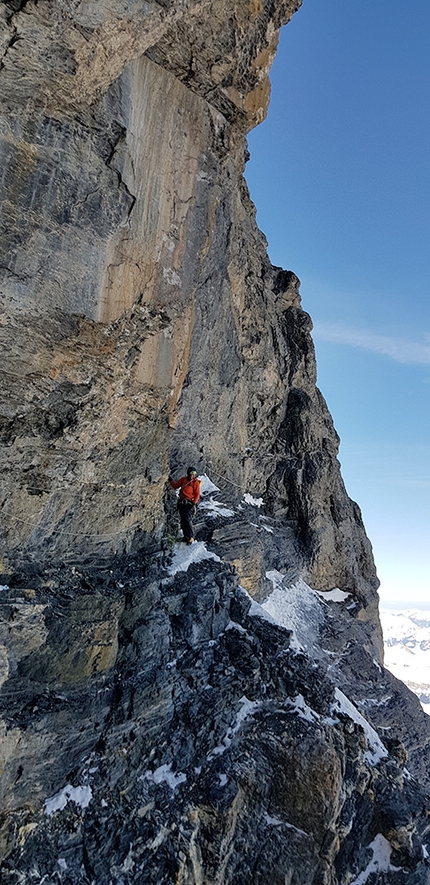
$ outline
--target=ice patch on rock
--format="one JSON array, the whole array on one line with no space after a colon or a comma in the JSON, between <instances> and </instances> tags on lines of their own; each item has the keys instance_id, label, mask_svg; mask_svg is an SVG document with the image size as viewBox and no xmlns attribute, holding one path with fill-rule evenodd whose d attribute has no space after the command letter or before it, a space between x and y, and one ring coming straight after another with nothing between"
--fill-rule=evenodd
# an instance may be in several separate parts
<instances>
[{"instance_id":1,"label":"ice patch on rock","mask_svg":"<svg viewBox=\"0 0 430 885\"><path fill-rule=\"evenodd\" d=\"M192 563L198 563L208 559L211 559L217 562L221 562L221 559L215 554L207 550L206 545L202 542L193 542L190 546L183 543L176 544L173 550L172 562L167 570L169 575L174 575L179 572L183 571L187 571Z\"/></svg>"},{"instance_id":2,"label":"ice patch on rock","mask_svg":"<svg viewBox=\"0 0 430 885\"><path fill-rule=\"evenodd\" d=\"M314 648L319 647L319 637L320 629L324 619L324 607L317 594L300 578L293 586L284 586L285 576L277 570L266 571L266 576L273 585L273 591L267 599L262 604L263 609L270 615L277 624L291 630L293 634L289 646L297 651L305 649L311 653Z\"/></svg>"},{"instance_id":3,"label":"ice patch on rock","mask_svg":"<svg viewBox=\"0 0 430 885\"><path fill-rule=\"evenodd\" d=\"M258 603L253 599L245 588L241 586L240 589L250 601L251 604L247 614L252 617L258 617L271 623L276 623L273 617L264 609L262 605Z\"/></svg>"},{"instance_id":4,"label":"ice patch on rock","mask_svg":"<svg viewBox=\"0 0 430 885\"><path fill-rule=\"evenodd\" d=\"M282 826L283 822L279 819L271 816L266 812L265 811L264 818L266 823L270 826Z\"/></svg>"},{"instance_id":5,"label":"ice patch on rock","mask_svg":"<svg viewBox=\"0 0 430 885\"><path fill-rule=\"evenodd\" d=\"M252 718L256 709L260 706L260 701L250 701L245 695L241 699L241 706L238 711L235 718L234 724L229 728L224 737L221 745L216 746L211 752L208 757L209 760L224 753L230 746L233 738L240 728L243 722L248 718Z\"/></svg>"},{"instance_id":6,"label":"ice patch on rock","mask_svg":"<svg viewBox=\"0 0 430 885\"><path fill-rule=\"evenodd\" d=\"M232 735L236 734L240 727L243 722L248 718L253 716L255 711L260 705L260 701L250 701L246 696L242 696L241 700L242 704L236 716L235 724L231 732Z\"/></svg>"},{"instance_id":7,"label":"ice patch on rock","mask_svg":"<svg viewBox=\"0 0 430 885\"><path fill-rule=\"evenodd\" d=\"M372 874L394 871L398 871L402 869L401 867L396 867L391 864L391 846L387 839L381 834L377 834L372 843L368 846L372 851L372 857L367 866L360 874L350 885L365 885Z\"/></svg>"},{"instance_id":8,"label":"ice patch on rock","mask_svg":"<svg viewBox=\"0 0 430 885\"><path fill-rule=\"evenodd\" d=\"M243 635L248 635L246 630L238 623L230 620L225 629L225 631L234 630L242 634Z\"/></svg>"},{"instance_id":9,"label":"ice patch on rock","mask_svg":"<svg viewBox=\"0 0 430 885\"><path fill-rule=\"evenodd\" d=\"M264 502L262 498L254 498L251 494L247 493L245 493L243 497L244 502L252 506L259 508L264 504Z\"/></svg>"},{"instance_id":10,"label":"ice patch on rock","mask_svg":"<svg viewBox=\"0 0 430 885\"><path fill-rule=\"evenodd\" d=\"M366 698L362 700L362 706L371 708L382 707L387 705L393 696L390 694L385 696L380 699L374 698Z\"/></svg>"},{"instance_id":11,"label":"ice patch on rock","mask_svg":"<svg viewBox=\"0 0 430 885\"><path fill-rule=\"evenodd\" d=\"M278 827L282 826L308 838L308 834L304 831L287 822L271 816L265 811L264 818L266 823L270 826Z\"/></svg>"},{"instance_id":12,"label":"ice patch on rock","mask_svg":"<svg viewBox=\"0 0 430 885\"><path fill-rule=\"evenodd\" d=\"M201 494L206 494L213 493L219 491L219 487L214 484L206 474L202 474L198 476L198 478L201 485Z\"/></svg>"},{"instance_id":13,"label":"ice patch on rock","mask_svg":"<svg viewBox=\"0 0 430 885\"><path fill-rule=\"evenodd\" d=\"M252 600L248 615L252 617L258 617L267 621L272 624L277 623L274 618L262 605L258 603L254 600Z\"/></svg>"},{"instance_id":14,"label":"ice patch on rock","mask_svg":"<svg viewBox=\"0 0 430 885\"><path fill-rule=\"evenodd\" d=\"M301 719L308 722L314 722L319 720L320 716L312 708L307 705L302 695L300 694L293 699L287 701L287 705L292 707L294 712L296 712Z\"/></svg>"},{"instance_id":15,"label":"ice patch on rock","mask_svg":"<svg viewBox=\"0 0 430 885\"><path fill-rule=\"evenodd\" d=\"M209 517L215 517L219 516L230 517L234 516L234 511L228 508L221 502L217 501L212 497L207 500L200 501L199 508L206 511Z\"/></svg>"},{"instance_id":16,"label":"ice patch on rock","mask_svg":"<svg viewBox=\"0 0 430 885\"><path fill-rule=\"evenodd\" d=\"M187 778L184 772L173 772L171 764L165 764L160 766L152 772L148 769L140 778L140 780L146 780L153 784L158 785L165 783L169 786L172 791L174 792L179 784L185 782Z\"/></svg>"},{"instance_id":17,"label":"ice patch on rock","mask_svg":"<svg viewBox=\"0 0 430 885\"><path fill-rule=\"evenodd\" d=\"M388 751L384 746L377 733L365 718L359 712L355 706L343 693L340 689L335 688L335 693L336 701L332 708L334 712L339 711L345 713L355 722L363 728L370 749L364 753L364 758L369 764L373 766L377 765L380 760L388 756Z\"/></svg>"},{"instance_id":18,"label":"ice patch on rock","mask_svg":"<svg viewBox=\"0 0 430 885\"><path fill-rule=\"evenodd\" d=\"M90 785L74 787L68 783L63 789L53 796L45 800L44 807L44 813L49 816L58 811L63 810L66 806L68 801L71 801L83 809L87 808L92 798L92 791Z\"/></svg>"},{"instance_id":19,"label":"ice patch on rock","mask_svg":"<svg viewBox=\"0 0 430 885\"><path fill-rule=\"evenodd\" d=\"M337 602L343 602L350 597L351 594L344 591L342 591L338 588L335 588L329 591L323 591L319 590L315 591L323 600L327 600Z\"/></svg>"}]
</instances>

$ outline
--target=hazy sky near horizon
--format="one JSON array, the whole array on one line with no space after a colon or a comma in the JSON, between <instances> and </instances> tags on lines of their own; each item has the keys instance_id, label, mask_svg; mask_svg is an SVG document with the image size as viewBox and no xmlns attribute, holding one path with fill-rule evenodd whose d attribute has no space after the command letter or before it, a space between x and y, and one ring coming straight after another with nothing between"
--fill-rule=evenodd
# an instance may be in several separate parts
<instances>
[{"instance_id":1,"label":"hazy sky near horizon","mask_svg":"<svg viewBox=\"0 0 430 885\"><path fill-rule=\"evenodd\" d=\"M272 72L272 97L267 120L249 135L251 158L245 173L257 211L257 219L268 240L271 262L294 271L301 280L302 305L313 317L319 386L325 396L341 441L339 457L348 494L359 503L374 550L383 604L430 601L430 104L430 0L303 0L303 5L283 31Z\"/></svg>"}]
</instances>

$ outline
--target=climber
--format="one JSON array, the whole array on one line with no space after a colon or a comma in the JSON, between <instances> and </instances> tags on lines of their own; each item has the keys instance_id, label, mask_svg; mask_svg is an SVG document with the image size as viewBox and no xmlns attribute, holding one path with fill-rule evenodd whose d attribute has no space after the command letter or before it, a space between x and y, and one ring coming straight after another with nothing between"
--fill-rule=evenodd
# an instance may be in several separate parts
<instances>
[{"instance_id":1,"label":"climber","mask_svg":"<svg viewBox=\"0 0 430 885\"><path fill-rule=\"evenodd\" d=\"M168 478L170 485L175 489L180 489L178 501L178 507L184 540L187 544L191 544L194 539L194 530L192 517L200 497L200 489L201 483L197 476L197 471L192 467L188 467L187 474L175 482L170 475Z\"/></svg>"}]
</instances>

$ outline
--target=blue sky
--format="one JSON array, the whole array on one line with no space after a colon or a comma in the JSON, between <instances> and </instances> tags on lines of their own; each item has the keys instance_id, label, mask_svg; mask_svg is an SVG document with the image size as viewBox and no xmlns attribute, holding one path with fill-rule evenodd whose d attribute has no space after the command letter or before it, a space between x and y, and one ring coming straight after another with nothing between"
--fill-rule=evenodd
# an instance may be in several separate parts
<instances>
[{"instance_id":1,"label":"blue sky","mask_svg":"<svg viewBox=\"0 0 430 885\"><path fill-rule=\"evenodd\" d=\"M257 222L268 238L271 262L294 271L301 279L302 303L313 319L319 382L342 442L339 455L348 494L360 504L381 580L380 597L384 605L430 601L430 124L430 0L306 0L289 25L282 29L279 50L272 71L272 97L267 120L249 135L251 158L245 173L257 211Z\"/></svg>"}]
</instances>

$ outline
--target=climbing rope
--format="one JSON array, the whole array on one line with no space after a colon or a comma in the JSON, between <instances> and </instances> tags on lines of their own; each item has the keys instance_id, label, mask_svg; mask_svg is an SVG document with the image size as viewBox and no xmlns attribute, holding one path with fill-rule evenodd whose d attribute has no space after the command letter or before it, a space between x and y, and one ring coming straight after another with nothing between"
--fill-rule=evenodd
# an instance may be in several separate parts
<instances>
[{"instance_id":1,"label":"climbing rope","mask_svg":"<svg viewBox=\"0 0 430 885\"><path fill-rule=\"evenodd\" d=\"M44 529L49 533L49 536L57 535L63 535L67 537L82 537L91 538L93 542L109 540L131 532L140 527L142 522L138 521L112 532L103 532L97 533L81 530L71 531L61 528ZM21 524L29 526L33 529L37 529L41 527L37 522L43 515L44 511L40 510L38 514L24 518L16 516L5 517L9 523ZM77 480L73 485L102 485L102 490L105 488L125 488L129 484L121 483L117 484L113 483L103 483L103 481L82 481ZM246 494L245 489L230 479L216 471L208 462L207 470L213 475L217 477L224 482L228 483L238 489L242 494ZM30 491L39 492L50 494L48 490L31 486L22 490L29 492ZM90 502L82 502L80 507L88 509L94 505ZM131 502L129 506L134 507L142 506L140 502ZM52 491L56 494L61 493L61 489L57 488ZM124 517L117 516L118 521ZM68 485L67 489L72 486Z\"/></svg>"},{"instance_id":2,"label":"climbing rope","mask_svg":"<svg viewBox=\"0 0 430 885\"><path fill-rule=\"evenodd\" d=\"M244 489L236 483L224 476L218 473L211 467L209 467L210 472L219 478L237 488L244 494L246 493Z\"/></svg>"}]
</instances>

